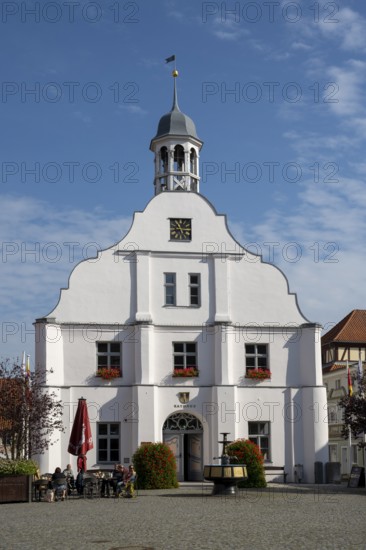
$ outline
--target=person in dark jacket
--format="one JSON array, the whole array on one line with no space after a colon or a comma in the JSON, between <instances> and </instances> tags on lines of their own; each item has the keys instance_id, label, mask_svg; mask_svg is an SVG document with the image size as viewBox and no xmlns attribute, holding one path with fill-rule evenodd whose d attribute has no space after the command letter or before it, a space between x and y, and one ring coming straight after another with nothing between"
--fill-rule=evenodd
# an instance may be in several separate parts
<instances>
[{"instance_id":1,"label":"person in dark jacket","mask_svg":"<svg viewBox=\"0 0 366 550\"><path fill-rule=\"evenodd\" d=\"M62 502L65 499L67 487L66 484L66 479L64 475L61 471L61 468L57 467L53 475L51 480L53 489L55 490L55 499L57 502L57 498L58 494L61 494L61 498ZM59 479L65 480L65 483L63 484L56 483Z\"/></svg>"}]
</instances>

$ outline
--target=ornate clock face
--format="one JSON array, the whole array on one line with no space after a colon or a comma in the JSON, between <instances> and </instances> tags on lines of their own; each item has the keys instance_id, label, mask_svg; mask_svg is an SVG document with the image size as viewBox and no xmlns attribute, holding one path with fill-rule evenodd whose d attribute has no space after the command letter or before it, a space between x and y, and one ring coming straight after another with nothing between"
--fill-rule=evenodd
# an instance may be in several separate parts
<instances>
[{"instance_id":1,"label":"ornate clock face","mask_svg":"<svg viewBox=\"0 0 366 550\"><path fill-rule=\"evenodd\" d=\"M188 241L191 240L191 219L173 218L175 219L170 219L170 238L174 240Z\"/></svg>"}]
</instances>

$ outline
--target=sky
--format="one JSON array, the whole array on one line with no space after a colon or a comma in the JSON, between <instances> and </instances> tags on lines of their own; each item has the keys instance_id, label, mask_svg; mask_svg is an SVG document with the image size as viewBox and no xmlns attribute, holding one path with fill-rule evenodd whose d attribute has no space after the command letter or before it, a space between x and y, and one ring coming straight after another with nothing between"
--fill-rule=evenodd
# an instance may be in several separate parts
<instances>
[{"instance_id":1,"label":"sky","mask_svg":"<svg viewBox=\"0 0 366 550\"><path fill-rule=\"evenodd\" d=\"M218 212L227 215L229 228L242 245L282 269L306 319L323 324L325 332L353 309L365 309L364 258L366 235L365 149L366 135L366 5L360 1L324 2L305 1L203 2L196 0L65 2L59 1L1 3L0 62L1 66L0 183L0 359L20 357L24 349L34 365L34 319L46 316L58 302L60 288L68 285L68 276L76 263L119 241L129 229L134 211L142 211L153 195L153 155L148 148L161 116L172 108L172 64L165 64L166 57L177 55L179 108L195 121L199 138L204 141L200 159L201 193L210 200Z\"/></svg>"}]
</instances>

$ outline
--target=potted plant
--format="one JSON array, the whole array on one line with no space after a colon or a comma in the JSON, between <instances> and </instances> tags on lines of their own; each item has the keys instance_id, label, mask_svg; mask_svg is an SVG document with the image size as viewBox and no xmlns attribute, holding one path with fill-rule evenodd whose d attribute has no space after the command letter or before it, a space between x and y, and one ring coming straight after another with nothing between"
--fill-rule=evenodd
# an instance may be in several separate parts
<instances>
[{"instance_id":1,"label":"potted plant","mask_svg":"<svg viewBox=\"0 0 366 550\"><path fill-rule=\"evenodd\" d=\"M259 369L248 369L246 372L246 376L244 377L254 380L259 380L270 379L271 377L271 373L272 372L267 369L257 368Z\"/></svg>"},{"instance_id":2,"label":"potted plant","mask_svg":"<svg viewBox=\"0 0 366 550\"><path fill-rule=\"evenodd\" d=\"M108 381L110 381L121 376L121 373L119 368L114 368L104 367L102 368L98 368L96 376Z\"/></svg>"},{"instance_id":3,"label":"potted plant","mask_svg":"<svg viewBox=\"0 0 366 550\"><path fill-rule=\"evenodd\" d=\"M30 502L32 494L32 485L33 475L37 473L38 469L38 465L32 460L21 459L17 460L5 459L0 459L0 503L19 502Z\"/></svg>"},{"instance_id":4,"label":"potted plant","mask_svg":"<svg viewBox=\"0 0 366 550\"><path fill-rule=\"evenodd\" d=\"M175 368L173 372L173 377L198 377L199 375L199 371L197 367L193 366L192 367L188 367L179 369L180 368Z\"/></svg>"}]
</instances>

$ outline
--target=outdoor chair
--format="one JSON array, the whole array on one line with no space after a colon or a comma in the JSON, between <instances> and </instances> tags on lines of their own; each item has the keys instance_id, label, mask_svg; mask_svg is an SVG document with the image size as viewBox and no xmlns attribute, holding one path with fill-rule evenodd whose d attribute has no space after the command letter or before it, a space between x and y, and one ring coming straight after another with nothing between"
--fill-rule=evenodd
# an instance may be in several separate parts
<instances>
[{"instance_id":1,"label":"outdoor chair","mask_svg":"<svg viewBox=\"0 0 366 550\"><path fill-rule=\"evenodd\" d=\"M94 498L100 496L99 485L98 480L95 476L92 476L88 477L84 477L83 484L83 494L84 498Z\"/></svg>"},{"instance_id":2,"label":"outdoor chair","mask_svg":"<svg viewBox=\"0 0 366 550\"><path fill-rule=\"evenodd\" d=\"M47 479L40 479L33 482L34 496L34 498L36 501L38 496L38 501L40 501L44 498L48 488L49 488L49 480Z\"/></svg>"},{"instance_id":3,"label":"outdoor chair","mask_svg":"<svg viewBox=\"0 0 366 550\"><path fill-rule=\"evenodd\" d=\"M55 499L58 499L59 497L67 499L67 482L66 478L60 478L52 481L52 486L54 490L55 495Z\"/></svg>"}]
</instances>

